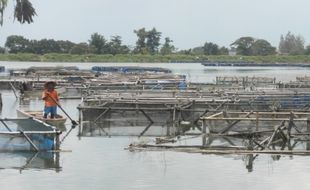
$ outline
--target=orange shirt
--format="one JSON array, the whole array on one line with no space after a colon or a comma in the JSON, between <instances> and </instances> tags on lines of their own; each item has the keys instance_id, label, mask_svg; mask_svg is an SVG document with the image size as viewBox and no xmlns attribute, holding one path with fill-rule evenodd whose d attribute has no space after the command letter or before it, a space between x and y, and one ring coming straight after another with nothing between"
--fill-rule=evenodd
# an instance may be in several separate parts
<instances>
[{"instance_id":1,"label":"orange shirt","mask_svg":"<svg viewBox=\"0 0 310 190\"><path fill-rule=\"evenodd\" d=\"M59 100L58 94L56 90L54 90L50 92L48 90L44 90L42 94L42 99L46 99L44 100L45 102L45 106L49 107L52 106L57 106L57 105L53 100L53 99L58 102ZM48 92L49 94L49 95L47 94Z\"/></svg>"}]
</instances>

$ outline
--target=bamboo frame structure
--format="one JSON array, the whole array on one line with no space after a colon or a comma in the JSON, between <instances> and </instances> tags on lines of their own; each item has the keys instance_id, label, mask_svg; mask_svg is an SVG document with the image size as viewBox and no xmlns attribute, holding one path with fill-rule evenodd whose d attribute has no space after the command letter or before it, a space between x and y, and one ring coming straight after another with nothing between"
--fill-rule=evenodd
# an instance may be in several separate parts
<instances>
[{"instance_id":1,"label":"bamboo frame structure","mask_svg":"<svg viewBox=\"0 0 310 190\"><path fill-rule=\"evenodd\" d=\"M60 145L59 136L61 133L61 131L34 118L2 118L0 121L1 123L7 131L0 130L0 136L3 138L8 137L12 139L13 138L24 138L30 145L33 151L37 152L41 151L60 150ZM47 149L46 150L45 145L41 145L40 143L44 143L44 138L38 137L41 135L46 135L53 139L52 140L53 144L52 149ZM6 147L1 147L0 151L15 151L14 148L6 149ZM42 130L30 130L34 127L36 129L40 128ZM27 122L29 126L19 126L21 125L25 125L25 122ZM10 122L16 124L11 126ZM17 149L17 151L21 151L20 149ZM22 151L24 151L29 150L27 149L26 149Z\"/></svg>"},{"instance_id":2,"label":"bamboo frame structure","mask_svg":"<svg viewBox=\"0 0 310 190\"><path fill-rule=\"evenodd\" d=\"M310 126L308 126L310 116L310 112L229 112L224 111L205 117L200 118L203 124L203 127L209 127L209 130L214 130L219 133L223 134L228 132L232 127L238 128L242 128L241 130L247 131L251 130L254 131L258 131L262 129L274 126L279 122L283 122L287 123L290 130L294 127L296 129L306 127L307 131ZM221 127L221 129L212 128L212 124L217 127ZM243 121L246 124L242 124Z\"/></svg>"}]
</instances>

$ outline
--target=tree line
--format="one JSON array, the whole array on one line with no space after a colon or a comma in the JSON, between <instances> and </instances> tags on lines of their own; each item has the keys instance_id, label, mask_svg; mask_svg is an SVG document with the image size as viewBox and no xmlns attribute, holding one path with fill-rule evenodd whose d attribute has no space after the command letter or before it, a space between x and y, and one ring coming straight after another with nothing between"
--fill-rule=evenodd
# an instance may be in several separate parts
<instances>
[{"instance_id":1,"label":"tree line","mask_svg":"<svg viewBox=\"0 0 310 190\"><path fill-rule=\"evenodd\" d=\"M175 53L176 51L175 47L170 43L174 42L168 37L165 38L163 44L160 43L161 37L161 32L159 32L154 28L150 30L146 30L144 27L140 29L134 31L137 37L136 45L133 49L128 45L124 45L121 36L112 36L109 40L105 38L103 34L95 33L91 34L90 39L86 42L76 43L66 40L43 39L39 40L31 40L19 35L14 35L8 36L5 43L5 47L1 48L0 46L0 53L8 52L9 53L23 53L44 54L51 53L74 54L109 54L113 55L120 54L165 54L163 55Z\"/></svg>"},{"instance_id":2,"label":"tree line","mask_svg":"<svg viewBox=\"0 0 310 190\"><path fill-rule=\"evenodd\" d=\"M113 55L120 54L135 54L152 55L159 54L163 55L176 54L199 55L228 55L230 51L238 55L251 56L262 56L279 54L292 55L310 55L310 45L305 47L305 41L303 37L299 35L295 35L290 32L288 32L285 36L281 35L278 49L270 44L267 40L261 39L256 39L252 37L241 37L230 44L230 47L221 47L215 43L210 42L206 42L201 46L196 47L184 50L178 50L172 43L174 42L169 37L165 37L161 45L162 33L153 28L149 30L141 28L133 31L135 32L137 38L135 46L133 47L124 44L120 35L113 36L108 39L102 34L96 33L91 34L90 39L86 42L76 43L66 40L43 39L39 40L27 39L22 36L14 35L8 36L5 43L5 47L0 47L0 53L21 53L46 54L50 53L71 54L109 54Z\"/></svg>"},{"instance_id":3,"label":"tree line","mask_svg":"<svg viewBox=\"0 0 310 190\"><path fill-rule=\"evenodd\" d=\"M164 55L171 54L189 54L193 55L197 54L212 55L225 55L229 54L229 50L234 52L238 55L252 56L259 55L261 56L278 54L293 55L310 55L310 45L305 47L305 39L300 35L295 35L290 32L288 32L285 36L281 35L278 48L274 47L267 41L263 39L258 39L251 37L242 37L230 44L230 49L226 47L221 47L213 42L205 42L204 45L185 50L177 50L172 44L173 41L168 37L164 38L164 43L160 45L161 33L154 28L148 31L144 28L133 31L138 37L135 47L131 48L127 45L123 45L120 36L112 36L109 42L103 35L96 33L92 34L91 38L88 42L76 43L61 40L57 41L52 39L32 40L27 39L22 36L13 35L8 37L5 44L5 47L0 47L0 53L3 53L7 51L10 53L29 53L40 54L53 53L76 54L87 54L91 53L98 54L126 54L130 53L137 54L160 54ZM36 16L36 11L30 0L13 0L15 5L13 12L14 19L21 23L27 23L29 24L33 22L33 17ZM3 25L3 14L8 4L8 0L0 0L0 25Z\"/></svg>"}]
</instances>

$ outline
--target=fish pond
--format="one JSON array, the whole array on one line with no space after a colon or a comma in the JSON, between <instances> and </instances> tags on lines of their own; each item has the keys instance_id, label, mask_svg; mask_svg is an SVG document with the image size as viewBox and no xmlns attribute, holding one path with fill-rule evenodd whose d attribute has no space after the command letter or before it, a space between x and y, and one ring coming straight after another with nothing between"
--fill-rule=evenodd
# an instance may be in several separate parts
<instances>
[{"instance_id":1,"label":"fish pond","mask_svg":"<svg viewBox=\"0 0 310 190\"><path fill-rule=\"evenodd\" d=\"M77 129L73 129L61 145L63 151L59 153L34 153L30 152L14 153L0 153L0 185L2 189L9 190L42 189L46 190L59 189L63 190L106 189L116 190L129 189L136 190L140 189L157 190L176 189L180 190L197 189L229 189L233 190L246 189L260 190L265 189L277 189L281 190L296 189L310 189L310 184L308 180L310 176L310 156L275 155L219 154L206 154L169 151L129 151L125 149L130 144L137 141L151 141L155 137L137 137L124 134L120 136L104 137L77 137ZM243 68L221 67L205 67L199 64L173 64L164 63L160 64L145 64L153 66L171 69L174 73L185 74L191 82L213 82L216 76L226 75L233 76L260 76L275 77L279 80L285 81L294 80L296 76L303 76L308 74L310 70L303 68ZM21 108L36 110L43 110L43 102L38 99L22 103L16 99L12 91L2 90L3 106L1 112L1 118L16 117L16 109ZM8 68L21 68L36 65L40 66L63 65L74 65L86 70L95 65L106 65L110 66L116 64L82 63L33 63L3 62L0 64ZM78 120L78 112L77 107L81 100L62 100L61 104L74 120ZM71 129L71 122L67 121L62 137ZM184 140L182 144L188 144L192 140ZM129 63L136 66L144 65ZM117 65L127 65L122 63Z\"/></svg>"}]
</instances>

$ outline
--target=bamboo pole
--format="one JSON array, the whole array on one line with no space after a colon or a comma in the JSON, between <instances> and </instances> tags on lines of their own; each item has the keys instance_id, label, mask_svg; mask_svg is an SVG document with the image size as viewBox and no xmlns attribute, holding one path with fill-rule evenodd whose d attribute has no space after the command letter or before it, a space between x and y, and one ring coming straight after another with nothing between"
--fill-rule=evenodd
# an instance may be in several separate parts
<instances>
[{"instance_id":1,"label":"bamboo pole","mask_svg":"<svg viewBox=\"0 0 310 190\"><path fill-rule=\"evenodd\" d=\"M202 120L210 120L210 121L212 120L217 121L215 120L231 121L237 120L246 121L257 121L257 118L244 118L236 117L232 117L230 118L210 118L208 119L202 118ZM286 121L290 121L290 118L259 118L258 121L284 121L282 120ZM294 119L294 121L301 122L305 122L309 119L305 118L297 118L299 119Z\"/></svg>"},{"instance_id":2,"label":"bamboo pole","mask_svg":"<svg viewBox=\"0 0 310 190\"><path fill-rule=\"evenodd\" d=\"M54 135L58 133L57 131L23 131L24 134L49 134ZM18 131L10 131L12 132L8 131L0 131L0 135L19 135L22 133Z\"/></svg>"},{"instance_id":3,"label":"bamboo pole","mask_svg":"<svg viewBox=\"0 0 310 190\"><path fill-rule=\"evenodd\" d=\"M60 150L60 146L61 142L60 141L59 134L56 134L55 141L55 146L54 150ZM74 128L69 129L71 130ZM64 141L65 136L63 139Z\"/></svg>"},{"instance_id":4,"label":"bamboo pole","mask_svg":"<svg viewBox=\"0 0 310 190\"><path fill-rule=\"evenodd\" d=\"M13 132L12 131L9 127L4 121L5 120L0 120L1 122L9 132Z\"/></svg>"},{"instance_id":5,"label":"bamboo pole","mask_svg":"<svg viewBox=\"0 0 310 190\"><path fill-rule=\"evenodd\" d=\"M102 117L106 115L104 114L106 114L112 109L109 108L105 110L92 122L96 123L97 123L97 121Z\"/></svg>"},{"instance_id":6,"label":"bamboo pole","mask_svg":"<svg viewBox=\"0 0 310 190\"><path fill-rule=\"evenodd\" d=\"M81 136L83 131L84 125L84 121L83 121L84 119L83 114L83 110L80 110L79 108L79 121L80 125L78 125L79 129L78 132L78 136Z\"/></svg>"},{"instance_id":7,"label":"bamboo pole","mask_svg":"<svg viewBox=\"0 0 310 190\"><path fill-rule=\"evenodd\" d=\"M237 120L231 123L225 128L221 131L219 132L222 134L228 132L229 128L230 129L235 125L241 121L241 119L240 119L238 120ZM247 113L245 117L247 117L253 113L254 112L251 112Z\"/></svg>"},{"instance_id":8,"label":"bamboo pole","mask_svg":"<svg viewBox=\"0 0 310 190\"><path fill-rule=\"evenodd\" d=\"M144 112L145 111L141 109L139 110L150 122L140 134L138 137L139 137L143 136L146 131L152 126L154 122L150 117L151 116L149 116Z\"/></svg>"},{"instance_id":9,"label":"bamboo pole","mask_svg":"<svg viewBox=\"0 0 310 190\"><path fill-rule=\"evenodd\" d=\"M22 134L30 144L35 150L36 151L38 152L39 150L37 147L27 135L22 131L20 131L20 134Z\"/></svg>"},{"instance_id":10,"label":"bamboo pole","mask_svg":"<svg viewBox=\"0 0 310 190\"><path fill-rule=\"evenodd\" d=\"M10 82L9 83L10 85L16 98L17 100L18 98L17 91L13 84Z\"/></svg>"}]
</instances>

